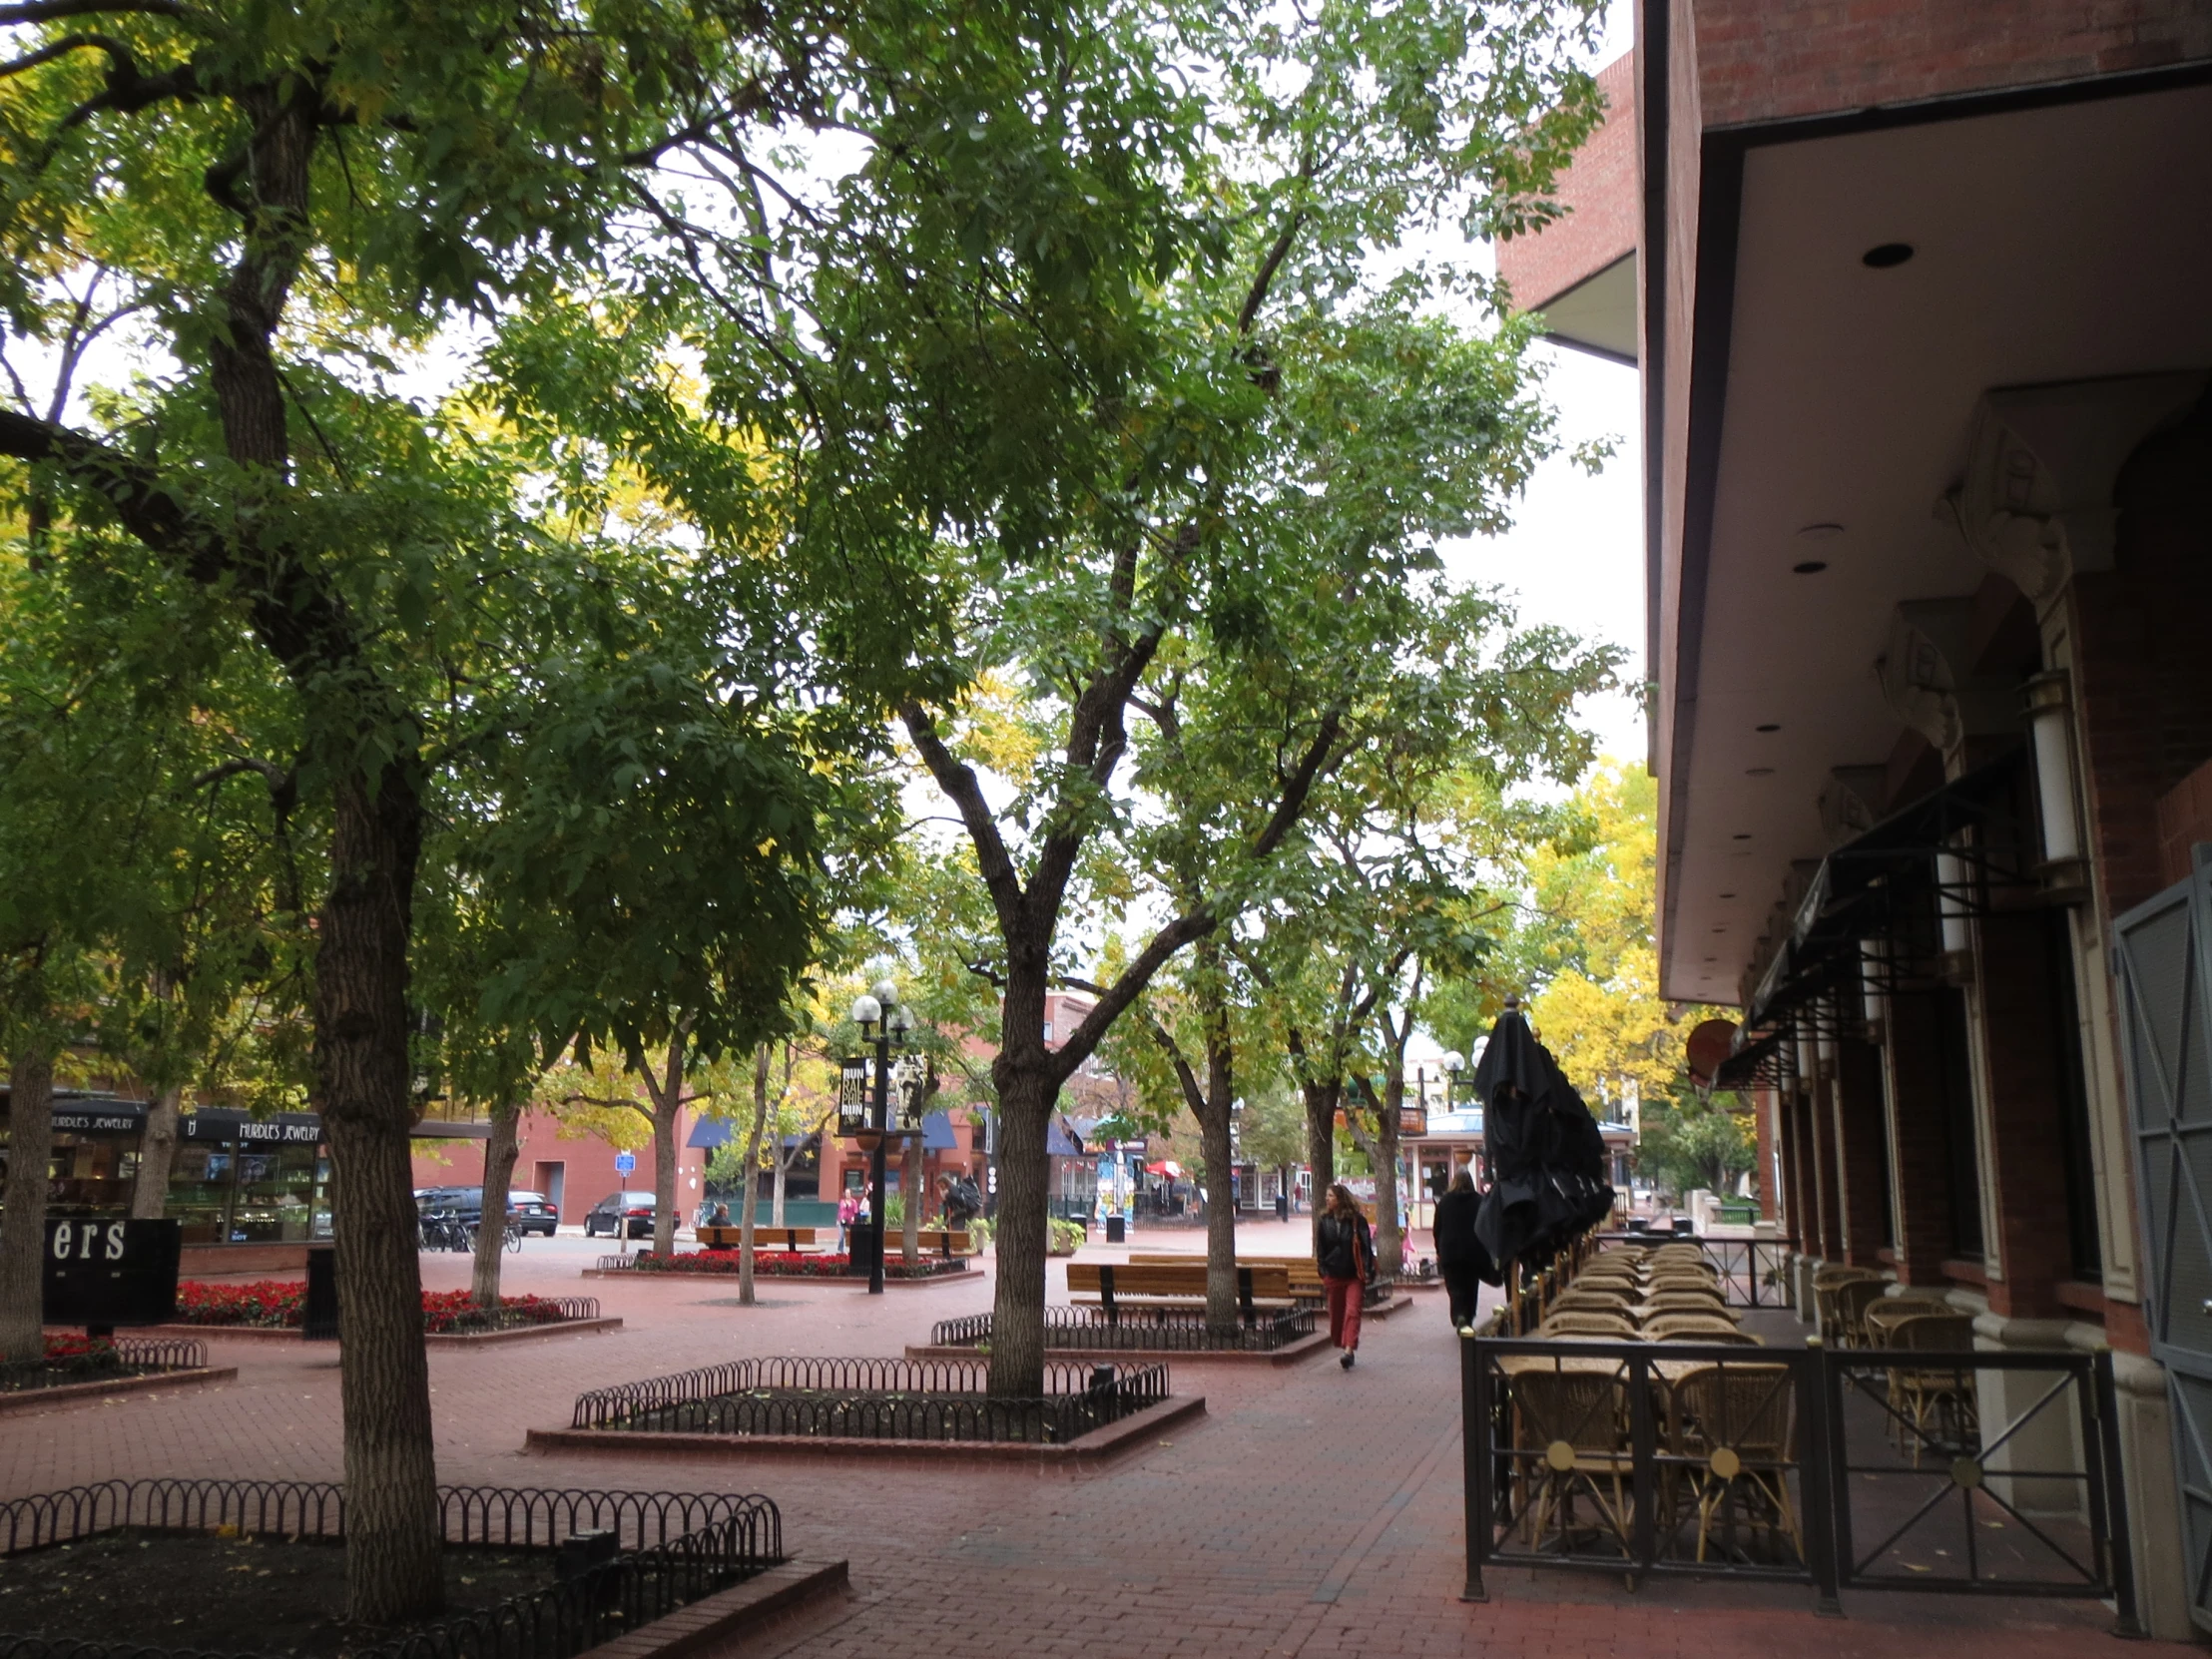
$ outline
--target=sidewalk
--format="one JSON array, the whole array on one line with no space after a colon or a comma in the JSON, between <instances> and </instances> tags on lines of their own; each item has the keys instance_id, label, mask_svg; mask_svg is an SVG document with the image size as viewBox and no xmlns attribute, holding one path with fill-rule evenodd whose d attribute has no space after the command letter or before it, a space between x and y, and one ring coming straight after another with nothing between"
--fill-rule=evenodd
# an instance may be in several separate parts
<instances>
[{"instance_id":1,"label":"sidewalk","mask_svg":"<svg viewBox=\"0 0 2212 1659\"><path fill-rule=\"evenodd\" d=\"M843 1459L757 1466L645 1456L522 1454L526 1427L566 1422L577 1390L753 1354L896 1354L936 1320L989 1310L990 1281L871 1298L849 1289L762 1279L763 1307L735 1307L735 1281L578 1281L604 1247L565 1239L510 1257L510 1289L598 1295L625 1331L430 1357L442 1478L453 1481L765 1491L782 1505L791 1548L851 1560L849 1597L728 1654L1019 1656L1078 1654L1527 1655L1544 1659L1831 1659L1942 1655L1944 1659L2073 1659L2184 1654L2180 1646L2110 1643L2105 1609L2092 1605L1871 1595L1847 1598L1848 1619L1816 1619L1808 1591L1665 1582L1631 1594L1615 1579L1492 1571L1489 1604L1463 1605L1455 1346L1439 1295L1369 1331L1357 1369L1348 1375L1324 1358L1280 1371L1171 1363L1179 1391L1204 1393L1209 1414L1107 1470L1086 1475L926 1470ZM0 1419L0 1490L9 1496L102 1478L165 1474L336 1479L340 1471L335 1355L329 1350L213 1340L213 1353L242 1374L231 1384ZM1248 1253L1281 1254L1306 1224L1244 1228ZM432 1289L465 1285L463 1257L423 1258ZM1139 1234L1134 1248L1203 1248L1202 1232ZM1064 1300L1064 1273L1053 1263L1053 1299Z\"/></svg>"}]
</instances>

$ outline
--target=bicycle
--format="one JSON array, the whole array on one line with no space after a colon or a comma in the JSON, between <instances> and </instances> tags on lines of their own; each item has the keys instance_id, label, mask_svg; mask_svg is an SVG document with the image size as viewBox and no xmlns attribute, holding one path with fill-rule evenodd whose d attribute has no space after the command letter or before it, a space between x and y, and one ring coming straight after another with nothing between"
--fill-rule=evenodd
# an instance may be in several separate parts
<instances>
[{"instance_id":1,"label":"bicycle","mask_svg":"<svg viewBox=\"0 0 2212 1659\"><path fill-rule=\"evenodd\" d=\"M518 1223L511 1220L503 1228L503 1245L506 1252L519 1254L522 1248L524 1234Z\"/></svg>"},{"instance_id":2,"label":"bicycle","mask_svg":"<svg viewBox=\"0 0 2212 1659\"><path fill-rule=\"evenodd\" d=\"M418 1248L425 1251L436 1250L463 1252L473 1250L472 1232L450 1212L431 1212L420 1217Z\"/></svg>"}]
</instances>

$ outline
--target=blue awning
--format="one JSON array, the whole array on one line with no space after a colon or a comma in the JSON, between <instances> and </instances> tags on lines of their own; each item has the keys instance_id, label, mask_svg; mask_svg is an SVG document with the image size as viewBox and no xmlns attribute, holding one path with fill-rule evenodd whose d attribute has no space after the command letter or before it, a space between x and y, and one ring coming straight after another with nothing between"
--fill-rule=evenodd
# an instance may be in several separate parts
<instances>
[{"instance_id":1,"label":"blue awning","mask_svg":"<svg viewBox=\"0 0 2212 1659\"><path fill-rule=\"evenodd\" d=\"M924 1151L958 1151L958 1141L948 1113L940 1111L927 1114L922 1122Z\"/></svg>"},{"instance_id":2,"label":"blue awning","mask_svg":"<svg viewBox=\"0 0 2212 1659\"><path fill-rule=\"evenodd\" d=\"M686 1145L691 1148L714 1150L727 1145L735 1136L736 1125L729 1119L703 1117L696 1120L687 1139Z\"/></svg>"},{"instance_id":3,"label":"blue awning","mask_svg":"<svg viewBox=\"0 0 2212 1659\"><path fill-rule=\"evenodd\" d=\"M1083 1157L1082 1148L1057 1120L1048 1121L1047 1140L1047 1151L1049 1156L1066 1157Z\"/></svg>"}]
</instances>

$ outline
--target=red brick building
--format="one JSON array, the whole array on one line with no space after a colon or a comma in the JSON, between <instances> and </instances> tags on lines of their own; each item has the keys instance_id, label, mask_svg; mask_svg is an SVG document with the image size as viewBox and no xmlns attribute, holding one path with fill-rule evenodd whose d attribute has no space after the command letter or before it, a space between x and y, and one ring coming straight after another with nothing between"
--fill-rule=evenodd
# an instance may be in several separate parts
<instances>
[{"instance_id":1,"label":"red brick building","mask_svg":"<svg viewBox=\"0 0 2212 1659\"><path fill-rule=\"evenodd\" d=\"M2195 867L2212 827L2212 7L2179 0L1652 0L1638 8L1638 52L1606 72L1610 122L1567 182L1568 220L1499 254L1511 292L1562 340L1617 357L1626 338L1642 375L1652 764L1662 784L1660 924L1663 993L1745 1009L1736 1073L1762 1089L1762 1186L1808 1274L1823 1263L1875 1266L1971 1314L1983 1349L2112 1348L2140 1601L2158 1635L2212 1625L2212 1169L2190 1136L2212 1125L2212 882ZM2009 1404L2001 1374L1986 1373L1984 1414Z\"/></svg>"}]
</instances>

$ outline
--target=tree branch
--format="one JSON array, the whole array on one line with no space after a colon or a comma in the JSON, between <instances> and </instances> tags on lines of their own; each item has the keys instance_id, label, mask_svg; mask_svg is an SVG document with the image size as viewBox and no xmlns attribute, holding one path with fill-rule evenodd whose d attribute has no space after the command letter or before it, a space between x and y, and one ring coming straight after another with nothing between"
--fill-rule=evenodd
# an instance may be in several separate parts
<instances>
[{"instance_id":1,"label":"tree branch","mask_svg":"<svg viewBox=\"0 0 2212 1659\"><path fill-rule=\"evenodd\" d=\"M172 0L26 0L26 3L0 5L0 26L16 26L98 15L131 14L183 19L190 15L186 8Z\"/></svg>"},{"instance_id":2,"label":"tree branch","mask_svg":"<svg viewBox=\"0 0 2212 1659\"><path fill-rule=\"evenodd\" d=\"M910 699L899 708L900 719L936 784L956 804L977 853L979 870L992 898L1003 935L1009 942L1019 935L1025 893L973 769L954 758L938 733L934 721L918 702Z\"/></svg>"},{"instance_id":3,"label":"tree branch","mask_svg":"<svg viewBox=\"0 0 2212 1659\"><path fill-rule=\"evenodd\" d=\"M1060 1048L1050 1053L1050 1074L1056 1084L1065 1081L1095 1050L1116 1018L1134 1001L1164 964L1186 945L1214 929L1219 922L1209 906L1202 905L1162 927L1110 987L1104 989L1088 1015Z\"/></svg>"}]
</instances>

